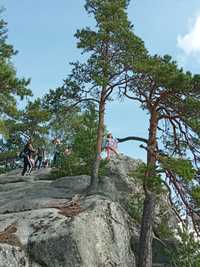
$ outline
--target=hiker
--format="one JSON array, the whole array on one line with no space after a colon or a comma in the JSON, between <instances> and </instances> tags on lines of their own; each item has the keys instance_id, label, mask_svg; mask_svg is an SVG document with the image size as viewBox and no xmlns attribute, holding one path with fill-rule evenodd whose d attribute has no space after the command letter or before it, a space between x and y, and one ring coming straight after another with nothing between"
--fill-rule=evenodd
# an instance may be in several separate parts
<instances>
[{"instance_id":1,"label":"hiker","mask_svg":"<svg viewBox=\"0 0 200 267\"><path fill-rule=\"evenodd\" d=\"M44 149L42 147L38 147L36 156L37 156L36 162L35 163L35 167L39 169L41 168L43 159L44 157ZM37 165L38 163L38 167Z\"/></svg>"},{"instance_id":2,"label":"hiker","mask_svg":"<svg viewBox=\"0 0 200 267\"><path fill-rule=\"evenodd\" d=\"M31 154L29 158L30 164L30 165L28 169L27 174L29 174L30 175L35 166L35 161L32 154Z\"/></svg>"},{"instance_id":3,"label":"hiker","mask_svg":"<svg viewBox=\"0 0 200 267\"><path fill-rule=\"evenodd\" d=\"M53 143L55 147L53 159L53 166L55 166L57 164L60 153L60 149L61 141L57 138L53 140L52 143Z\"/></svg>"},{"instance_id":4,"label":"hiker","mask_svg":"<svg viewBox=\"0 0 200 267\"><path fill-rule=\"evenodd\" d=\"M47 168L49 164L48 159L45 159L43 162L43 167L46 168Z\"/></svg>"},{"instance_id":5,"label":"hiker","mask_svg":"<svg viewBox=\"0 0 200 267\"><path fill-rule=\"evenodd\" d=\"M107 155L106 159L109 160L110 160L110 156L114 154L119 155L117 151L117 140L113 138L112 133L109 133L107 136L107 137L105 145L106 153Z\"/></svg>"},{"instance_id":6,"label":"hiker","mask_svg":"<svg viewBox=\"0 0 200 267\"><path fill-rule=\"evenodd\" d=\"M69 147L67 147L64 151L63 153L65 157L66 156L67 156L71 155L72 151L73 150Z\"/></svg>"},{"instance_id":7,"label":"hiker","mask_svg":"<svg viewBox=\"0 0 200 267\"><path fill-rule=\"evenodd\" d=\"M31 172L33 167L33 163L31 159L33 154L36 151L33 148L32 144L32 140L30 139L25 146L23 151L21 153L21 157L23 158L24 162L24 164L22 172L22 176L24 176L28 169L30 175L30 171Z\"/></svg>"}]
</instances>

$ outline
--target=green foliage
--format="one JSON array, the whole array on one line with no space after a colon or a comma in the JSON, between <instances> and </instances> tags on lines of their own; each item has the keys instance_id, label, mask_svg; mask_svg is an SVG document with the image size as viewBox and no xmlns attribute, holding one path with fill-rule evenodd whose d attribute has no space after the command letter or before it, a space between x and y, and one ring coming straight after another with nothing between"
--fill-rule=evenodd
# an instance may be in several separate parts
<instances>
[{"instance_id":1,"label":"green foliage","mask_svg":"<svg viewBox=\"0 0 200 267\"><path fill-rule=\"evenodd\" d=\"M130 216L139 223L141 223L142 214L143 210L143 206L144 196L142 193L137 193L139 194L129 194L128 197L128 205L127 210Z\"/></svg>"},{"instance_id":2,"label":"green foliage","mask_svg":"<svg viewBox=\"0 0 200 267\"><path fill-rule=\"evenodd\" d=\"M142 183L144 179L145 171L146 173L146 168L147 168L145 163L140 163L142 164L139 164L137 168L133 171L129 173L129 176L132 177L136 178L142 185Z\"/></svg>"},{"instance_id":3,"label":"green foliage","mask_svg":"<svg viewBox=\"0 0 200 267\"><path fill-rule=\"evenodd\" d=\"M14 159L17 158L18 154L18 152L16 151L4 151L6 152L1 152L0 155L0 162L3 162L10 159Z\"/></svg>"},{"instance_id":4,"label":"green foliage","mask_svg":"<svg viewBox=\"0 0 200 267\"><path fill-rule=\"evenodd\" d=\"M42 102L42 106L49 114L48 128L49 128L50 135L52 139L57 138L61 139L66 145L68 144L72 144L73 142L73 138L75 131L79 126L81 122L80 121L81 108L78 107L68 108L71 102L70 102L68 98L65 94L66 92L64 88L58 88L55 90L51 90L48 94L43 97Z\"/></svg>"},{"instance_id":5,"label":"green foliage","mask_svg":"<svg viewBox=\"0 0 200 267\"><path fill-rule=\"evenodd\" d=\"M136 170L129 174L130 176L134 177L143 183L143 182L150 188L159 194L163 192L162 181L160 173L153 167L149 164L149 166L148 166L144 163L143 163L139 165ZM147 173L151 174L147 176L146 175Z\"/></svg>"},{"instance_id":6,"label":"green foliage","mask_svg":"<svg viewBox=\"0 0 200 267\"><path fill-rule=\"evenodd\" d=\"M61 147L61 151L59 159L57 165L57 169L53 170L53 176L58 177L70 175L91 174L91 170L95 155L96 144L97 122L97 113L94 105L89 105L87 109L81 113L77 114L77 118L74 118L75 122L71 124L73 133L73 139L65 140ZM64 154L64 150L68 147L72 148L72 153L66 157ZM105 164L102 160L100 169L102 174L105 172ZM71 143L68 142L71 141Z\"/></svg>"},{"instance_id":7,"label":"green foliage","mask_svg":"<svg viewBox=\"0 0 200 267\"><path fill-rule=\"evenodd\" d=\"M66 157L64 154L59 155L58 160L55 167L57 167L51 171L51 176L56 179L60 177L71 176L75 175L88 174L87 172L84 172L85 167L85 163L73 153L72 154Z\"/></svg>"},{"instance_id":8,"label":"green foliage","mask_svg":"<svg viewBox=\"0 0 200 267\"><path fill-rule=\"evenodd\" d=\"M50 116L49 112L42 107L41 99L37 99L33 101L35 102L28 102L27 106L26 107L22 114L22 116L20 119L19 128L23 134L27 136L28 138L32 138L34 143L38 145L44 144L48 133L48 128L47 124Z\"/></svg>"},{"instance_id":9,"label":"green foliage","mask_svg":"<svg viewBox=\"0 0 200 267\"><path fill-rule=\"evenodd\" d=\"M194 186L194 188L192 188L192 190L191 194L193 199L196 203L199 208L200 204L200 187L198 186Z\"/></svg>"},{"instance_id":10,"label":"green foliage","mask_svg":"<svg viewBox=\"0 0 200 267\"><path fill-rule=\"evenodd\" d=\"M168 211L168 207L162 207L163 204L161 198L157 197L157 203L159 206L160 213L156 215L159 217L159 224L156 225L154 229L156 234L157 235L158 235L160 239L172 239L174 236L173 228L172 230L167 223L169 219L169 216L171 216ZM127 210L129 214L136 222L140 224L141 223L143 211L144 195L141 191L140 193L129 194L128 197L127 206Z\"/></svg>"},{"instance_id":11,"label":"green foliage","mask_svg":"<svg viewBox=\"0 0 200 267\"><path fill-rule=\"evenodd\" d=\"M182 159L183 158L162 157L161 161L161 165L163 169L170 170L177 176L187 181L191 181L195 177L196 173L196 171L193 166L190 160Z\"/></svg>"},{"instance_id":12,"label":"green foliage","mask_svg":"<svg viewBox=\"0 0 200 267\"><path fill-rule=\"evenodd\" d=\"M174 214L171 209L170 211L168 205L164 205L163 204L163 200L162 196L157 198L157 204L159 207L159 213L157 214L158 220L159 223L156 224L154 228L154 230L157 236L162 240L166 239L171 240L173 240L175 237L175 227L177 226L174 226L174 228L171 227L168 222L169 222L171 218L169 217L174 216L176 215ZM167 202L165 203L167 204Z\"/></svg>"},{"instance_id":13,"label":"green foliage","mask_svg":"<svg viewBox=\"0 0 200 267\"><path fill-rule=\"evenodd\" d=\"M190 127L197 133L198 133L199 136L200 134L200 123L199 118L193 117L191 117L187 119L187 122Z\"/></svg>"},{"instance_id":14,"label":"green foliage","mask_svg":"<svg viewBox=\"0 0 200 267\"><path fill-rule=\"evenodd\" d=\"M19 79L17 76L17 72L12 62L12 57L18 53L14 50L13 46L7 43L7 23L2 19L0 19L0 135L4 138L4 142L0 144L0 150L2 151L0 160L6 160L6 156L7 158L13 157L12 153L16 154L17 148L17 144L16 139L18 129L17 128L17 124L19 123L19 119L20 113L17 107L17 100L22 99L27 96L31 96L32 94L28 86L30 82L30 79ZM2 10L0 10L0 17L2 14Z\"/></svg>"},{"instance_id":15,"label":"green foliage","mask_svg":"<svg viewBox=\"0 0 200 267\"><path fill-rule=\"evenodd\" d=\"M86 173L90 173L91 171L92 166L91 166L95 156L96 143L97 123L97 113L94 106L91 106L89 109L84 112L80 119L80 124L75 131L73 147L73 150L76 154L78 158L83 159L86 164L85 169Z\"/></svg>"},{"instance_id":16,"label":"green foliage","mask_svg":"<svg viewBox=\"0 0 200 267\"><path fill-rule=\"evenodd\" d=\"M184 230L179 229L178 235L181 241L177 241L177 245L175 250L171 251L171 255L173 264L177 267L199 267L200 265L200 242L195 239L194 233L189 233L187 229L182 229Z\"/></svg>"},{"instance_id":17,"label":"green foliage","mask_svg":"<svg viewBox=\"0 0 200 267\"><path fill-rule=\"evenodd\" d=\"M22 150L25 144L29 138L32 138L33 144L35 148L46 145L48 140L48 135L47 137L48 132L47 123L49 118L49 114L46 110L42 109L40 100L38 98L33 102L29 102L23 111L18 111L14 117L4 118L0 124L0 131L3 135L3 139L1 141L0 146L0 150L2 151L1 155L4 160L9 160L12 150L15 154L15 158L13 155L13 159L17 159L17 154ZM1 156L0 159L1 161Z\"/></svg>"},{"instance_id":18,"label":"green foliage","mask_svg":"<svg viewBox=\"0 0 200 267\"><path fill-rule=\"evenodd\" d=\"M1 151L0 156L0 174L3 173L7 172L11 170L16 167L16 166L15 162L18 157L19 151L15 150L8 150L6 151Z\"/></svg>"},{"instance_id":19,"label":"green foliage","mask_svg":"<svg viewBox=\"0 0 200 267\"><path fill-rule=\"evenodd\" d=\"M7 24L2 18L0 21L0 116L5 115L11 116L16 115L17 109L16 104L16 100L15 96L18 96L22 98L25 96L27 96L31 95L31 92L27 87L30 81L31 80L19 79L18 79L16 75L16 71L11 61L12 57L16 54L16 52L13 47L13 46L7 43ZM1 12L0 10L0 16L1 14L2 10Z\"/></svg>"},{"instance_id":20,"label":"green foliage","mask_svg":"<svg viewBox=\"0 0 200 267\"><path fill-rule=\"evenodd\" d=\"M64 154L61 154L56 165L56 168L51 171L50 179L57 179L61 177L71 176L82 175L91 175L91 165L93 162L93 160L87 164L85 161L80 158L74 153L72 153L72 154L66 157ZM106 175L106 168L107 162L106 160L102 160L100 164L100 168L99 175Z\"/></svg>"},{"instance_id":21,"label":"green foliage","mask_svg":"<svg viewBox=\"0 0 200 267\"><path fill-rule=\"evenodd\" d=\"M155 167L153 167L150 165L148 165L147 168L147 172L151 174L149 175L148 176L144 178L144 181L148 187L148 188L152 190L158 194L162 193L163 192L162 181L161 174L156 171Z\"/></svg>"},{"instance_id":22,"label":"green foliage","mask_svg":"<svg viewBox=\"0 0 200 267\"><path fill-rule=\"evenodd\" d=\"M118 0L114 1L106 0L102 1L90 0L86 0L85 8L88 13L93 15L96 22L96 26L94 29L86 28L77 31L75 35L78 40L78 48L82 49L83 53L87 52L89 56L85 63L76 62L72 64L72 72L64 81L63 85L57 92L60 98L61 102L70 104L78 102L83 103L83 100L89 99L93 101L105 103L112 100L112 92L117 91L115 96L121 96L121 87L125 86L126 83L125 78L133 67L147 54L143 41L134 34L132 30L133 28L128 20L126 10L129 1ZM104 113L102 109L100 113Z\"/></svg>"},{"instance_id":23,"label":"green foliage","mask_svg":"<svg viewBox=\"0 0 200 267\"><path fill-rule=\"evenodd\" d=\"M28 102L27 106L25 107L24 111L18 111L18 115L13 118L4 119L4 127L7 131L4 131L4 139L7 144L7 149L16 149L20 150L23 146L26 141L31 137L34 145L37 146L44 145L46 142L48 132L47 123L49 118L49 114L47 111L42 109L41 104L39 99L37 99L33 102Z\"/></svg>"},{"instance_id":24,"label":"green foliage","mask_svg":"<svg viewBox=\"0 0 200 267\"><path fill-rule=\"evenodd\" d=\"M2 118L2 120L0 120L0 134L6 136L8 136L9 133L7 128L6 127L5 122Z\"/></svg>"},{"instance_id":25,"label":"green foliage","mask_svg":"<svg viewBox=\"0 0 200 267\"><path fill-rule=\"evenodd\" d=\"M174 234L172 230L166 223L166 218L163 218L162 220L156 228L156 232L161 239L172 239L174 236Z\"/></svg>"},{"instance_id":26,"label":"green foliage","mask_svg":"<svg viewBox=\"0 0 200 267\"><path fill-rule=\"evenodd\" d=\"M86 0L85 8L88 14L92 14L95 20L96 24L92 29L88 27L77 31L75 35L78 41L76 46L81 49L83 53L89 53L84 63L76 62L71 64L72 68L71 74L64 80L64 84L55 91L55 99L60 99L60 104L68 110L77 105L83 108L83 103L98 103L98 108L99 124L97 129L96 142L97 146L94 156L97 164L93 164L93 185L97 182L99 167L99 155L101 151L102 135L104 131L104 120L106 103L113 100L115 98L122 97L122 88L126 88L126 80L128 75L133 73L128 71L133 69L141 59L147 55L147 50L145 49L143 41L134 34L132 25L128 20L126 9L129 1L123 0L112 1L108 0L99 1L93 0ZM77 136L77 141L80 146L79 138ZM88 163L92 160L86 160L87 167ZM80 152L79 157L83 158ZM90 151L90 156L94 153ZM82 151L81 146L80 151Z\"/></svg>"}]
</instances>

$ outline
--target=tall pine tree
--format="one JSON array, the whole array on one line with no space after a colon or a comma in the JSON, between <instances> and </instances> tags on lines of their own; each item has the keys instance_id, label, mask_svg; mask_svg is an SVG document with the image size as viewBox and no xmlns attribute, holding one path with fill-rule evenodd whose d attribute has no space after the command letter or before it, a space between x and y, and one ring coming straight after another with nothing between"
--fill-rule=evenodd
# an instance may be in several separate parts
<instances>
[{"instance_id":1,"label":"tall pine tree","mask_svg":"<svg viewBox=\"0 0 200 267\"><path fill-rule=\"evenodd\" d=\"M169 191L169 196L175 193L176 198L181 204L181 210L191 217L195 231L199 234L199 222L195 219L199 216L197 211L195 211L195 198L191 196L199 187L199 179L197 173L200 157L199 135L200 123L199 119L200 113L199 88L199 75L192 76L190 72L184 73L169 56L160 57L155 55L140 63L137 67L137 73L134 69L135 75L133 80L127 82L127 86L124 95L129 98L140 103L142 108L148 111L149 119L148 137L128 137L123 139L119 139L120 142L131 140L143 141L142 147L147 150L147 163L144 172L144 187L145 197L140 238L139 261L139 267L146 267L152 266L152 232L155 216L155 212L156 198L159 191L159 185L164 183ZM178 207L171 197L170 200L179 219L182 220L178 210L176 208L180 208L180 204ZM165 180L162 179L161 172L165 173Z\"/></svg>"},{"instance_id":2,"label":"tall pine tree","mask_svg":"<svg viewBox=\"0 0 200 267\"><path fill-rule=\"evenodd\" d=\"M62 88L63 92L61 99L62 102L64 96L72 101L71 106L88 101L93 101L97 103L98 107L98 124L95 161L92 170L92 180L91 189L96 190L98 186L98 175L104 130L104 120L106 105L107 101L112 101L115 97L119 97L122 91L126 86L131 74L130 70L132 70L142 58L146 56L147 52L142 41L133 32L133 27L128 20L126 11L129 1L127 0L104 0L100 1L94 0L86 0L85 8L88 13L94 17L96 24L94 29L88 28L78 30L75 35L78 40L77 46L81 49L83 53L87 53L87 60L83 63L78 62L72 64L73 67L71 75L66 79Z\"/></svg>"}]
</instances>

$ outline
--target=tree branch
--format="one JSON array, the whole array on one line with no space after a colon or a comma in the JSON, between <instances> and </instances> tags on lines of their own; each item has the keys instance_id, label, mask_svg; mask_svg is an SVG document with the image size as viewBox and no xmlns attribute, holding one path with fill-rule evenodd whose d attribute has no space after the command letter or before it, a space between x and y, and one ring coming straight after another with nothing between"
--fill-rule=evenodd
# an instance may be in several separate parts
<instances>
[{"instance_id":1,"label":"tree branch","mask_svg":"<svg viewBox=\"0 0 200 267\"><path fill-rule=\"evenodd\" d=\"M140 137L132 136L128 136L130 137L121 138L117 138L118 142L120 143L128 141L138 141L148 144L148 140L144 138Z\"/></svg>"},{"instance_id":2,"label":"tree branch","mask_svg":"<svg viewBox=\"0 0 200 267\"><path fill-rule=\"evenodd\" d=\"M99 101L97 99L91 98L84 98L86 99L81 99L79 100L75 103L65 109L65 111L69 111L75 107L82 102L87 101L93 101L98 103L99 105Z\"/></svg>"}]
</instances>

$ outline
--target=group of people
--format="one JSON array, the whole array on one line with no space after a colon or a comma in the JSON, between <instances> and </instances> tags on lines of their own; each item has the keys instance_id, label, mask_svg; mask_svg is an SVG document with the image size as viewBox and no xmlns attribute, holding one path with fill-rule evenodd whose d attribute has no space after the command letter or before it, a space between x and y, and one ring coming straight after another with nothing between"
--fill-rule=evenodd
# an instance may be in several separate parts
<instances>
[{"instance_id":1,"label":"group of people","mask_svg":"<svg viewBox=\"0 0 200 267\"><path fill-rule=\"evenodd\" d=\"M20 156L23 160L23 166L22 175L23 177L26 173L30 175L33 169L35 168L40 169L43 163L46 167L48 165L48 161L43 161L44 157L44 149L41 147L36 148L38 149L34 149L32 144L32 140L30 139L25 146L23 150L20 154Z\"/></svg>"},{"instance_id":2,"label":"group of people","mask_svg":"<svg viewBox=\"0 0 200 267\"><path fill-rule=\"evenodd\" d=\"M118 155L117 146L118 148L118 143L117 139L113 138L112 133L108 133L106 137L102 143L102 151L105 150L106 152L106 159L109 160L110 160L110 157L115 154L116 155ZM53 146L54 144L54 149L53 164L51 165L56 166L57 164L57 163L59 160L61 152L61 143L60 139L56 138L52 141ZM72 150L70 147L66 147L64 151L62 151L65 156L69 156L72 152ZM101 159L101 156L100 157Z\"/></svg>"},{"instance_id":3,"label":"group of people","mask_svg":"<svg viewBox=\"0 0 200 267\"><path fill-rule=\"evenodd\" d=\"M36 149L33 148L32 140L30 138L29 140L26 144L23 150L20 154L20 158L24 159L23 160L23 165L22 176L24 176L26 174L30 175L33 169L39 169L43 166L44 167L48 167L48 163L49 163L47 159L45 161L44 157L45 152L43 148L41 147L39 147ZM54 139L53 139L52 143L54 146L54 152L53 157L52 166L56 166L59 161L59 160L61 153L61 143L60 139L56 138ZM64 155L67 156L71 154L71 150L70 148L66 148L63 152Z\"/></svg>"},{"instance_id":4,"label":"group of people","mask_svg":"<svg viewBox=\"0 0 200 267\"><path fill-rule=\"evenodd\" d=\"M48 166L48 160L44 160L44 149L41 147L36 148L38 149L34 149L32 144L32 140L30 139L25 146L23 150L20 154L20 156L23 160L23 166L22 175L24 176L26 173L30 175L33 169L35 168L40 169L43 164L44 168ZM110 132L104 140L102 146L102 151L105 150L106 152L106 158L108 161L113 154L118 155L117 146L118 144L117 139L113 138L112 134ZM53 166L56 166L60 156L61 150L60 152L61 143L60 139L56 138L52 141L53 146L54 144ZM64 156L69 156L72 152L71 148L66 148L63 152Z\"/></svg>"},{"instance_id":5,"label":"group of people","mask_svg":"<svg viewBox=\"0 0 200 267\"><path fill-rule=\"evenodd\" d=\"M54 139L53 139L52 143L54 146L54 152L52 165L55 166L56 166L59 161L59 159L62 153L63 153L64 156L68 156L72 153L72 149L70 147L66 147L63 151L61 148L61 144L62 146L60 139L56 138Z\"/></svg>"}]
</instances>

